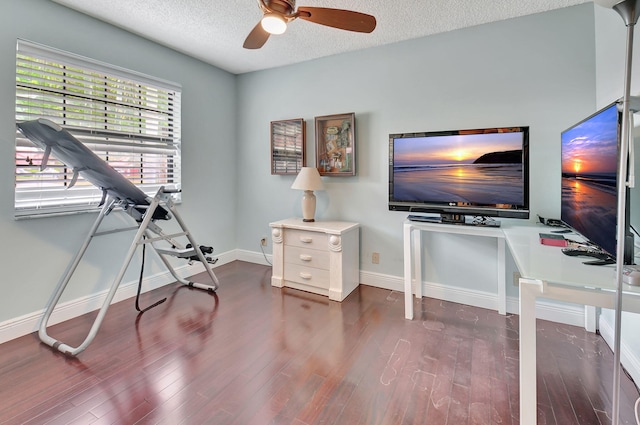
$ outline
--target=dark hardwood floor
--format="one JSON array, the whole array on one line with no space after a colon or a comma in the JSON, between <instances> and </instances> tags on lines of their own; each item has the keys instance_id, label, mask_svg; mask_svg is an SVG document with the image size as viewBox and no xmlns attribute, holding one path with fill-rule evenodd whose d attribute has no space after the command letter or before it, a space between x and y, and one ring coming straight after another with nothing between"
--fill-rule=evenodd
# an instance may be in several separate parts
<instances>
[{"instance_id":1,"label":"dark hardwood floor","mask_svg":"<svg viewBox=\"0 0 640 425\"><path fill-rule=\"evenodd\" d=\"M500 316L497 312L426 298L416 302L417 319L405 321L402 293L360 285L342 304L302 291L271 288L269 267L236 261L215 269L222 284L216 295L172 284L143 295L143 305L168 296L168 301L138 317L133 299L112 305L93 343L76 358L69 358L40 343L33 334L2 344L0 352L0 424L289 424L293 425L316 424L506 424L519 424L518 353L518 315ZM599 336L574 327L538 321L538 424L610 424L613 354ZM52 327L49 334L75 346L85 337L94 315L89 314ZM631 381L623 375L621 405L622 423L634 425L633 406L638 393ZM204 274L195 280L206 282Z\"/></svg>"}]
</instances>

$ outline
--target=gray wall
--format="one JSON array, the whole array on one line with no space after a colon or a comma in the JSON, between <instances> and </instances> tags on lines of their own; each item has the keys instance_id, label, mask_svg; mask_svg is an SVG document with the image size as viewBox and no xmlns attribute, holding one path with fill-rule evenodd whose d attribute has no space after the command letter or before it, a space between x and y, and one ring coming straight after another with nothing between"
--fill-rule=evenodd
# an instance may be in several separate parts
<instances>
[{"instance_id":1,"label":"gray wall","mask_svg":"<svg viewBox=\"0 0 640 425\"><path fill-rule=\"evenodd\" d=\"M315 164L314 116L355 111L357 138L357 177L324 177L326 191L318 193L318 219L342 219L361 223L361 271L388 276L403 276L402 223L407 213L387 211L388 134L398 132L444 130L506 126L531 126L531 216L559 217L560 203L560 131L594 111L595 104L594 13L592 3L579 6L485 25L271 70L239 76L238 118L242 126L238 129L239 157L246 172L239 177L238 210L238 247L254 251L260 237L268 233L268 222L300 214L300 192L289 189L294 177L269 175L269 121L301 117L307 120L307 164ZM495 241L469 237L437 235L429 243L437 246L432 261L439 266L427 273L426 280L483 291L496 291ZM372 264L371 252L380 252L380 264ZM517 294L517 288L509 285L509 294Z\"/></svg>"},{"instance_id":2,"label":"gray wall","mask_svg":"<svg viewBox=\"0 0 640 425\"><path fill-rule=\"evenodd\" d=\"M182 130L183 150L183 202L179 210L199 242L214 245L218 253L235 249L236 151L236 77L228 73L58 5L47 0L4 0L0 17L0 92L0 232L3 240L0 249L0 263L2 267L0 306L0 322L42 310L70 259L80 245L96 215L91 214L17 221L13 217L14 184L15 108L15 47L17 38L22 38L179 83L183 86ZM133 234L99 237L87 253L87 262L79 270L64 299L73 299L99 292L110 285ZM135 281L139 261L135 260L125 281ZM104 226L114 226L124 218L113 213ZM159 272L152 261L148 273Z\"/></svg>"}]
</instances>

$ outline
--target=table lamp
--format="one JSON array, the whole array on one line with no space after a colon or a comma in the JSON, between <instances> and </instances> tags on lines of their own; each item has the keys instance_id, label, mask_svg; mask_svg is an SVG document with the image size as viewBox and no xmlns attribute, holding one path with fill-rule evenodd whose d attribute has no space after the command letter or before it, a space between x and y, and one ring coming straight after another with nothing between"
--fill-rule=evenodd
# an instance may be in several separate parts
<instances>
[{"instance_id":1,"label":"table lamp","mask_svg":"<svg viewBox=\"0 0 640 425\"><path fill-rule=\"evenodd\" d=\"M316 190L324 190L320 175L317 169L313 167L302 167L291 187L293 189L304 190L304 194L302 200L302 204L303 222L315 222L314 218L316 206L316 197L313 191Z\"/></svg>"}]
</instances>

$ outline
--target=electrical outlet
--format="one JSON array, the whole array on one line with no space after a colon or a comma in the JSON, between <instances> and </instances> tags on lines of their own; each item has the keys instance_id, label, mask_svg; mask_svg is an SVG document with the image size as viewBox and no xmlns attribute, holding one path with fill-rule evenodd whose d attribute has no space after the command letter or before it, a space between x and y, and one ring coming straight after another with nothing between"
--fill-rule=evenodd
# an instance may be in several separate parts
<instances>
[{"instance_id":1,"label":"electrical outlet","mask_svg":"<svg viewBox=\"0 0 640 425\"><path fill-rule=\"evenodd\" d=\"M376 252L373 252L372 255L372 263L375 264L379 264L380 260L380 254Z\"/></svg>"},{"instance_id":2,"label":"electrical outlet","mask_svg":"<svg viewBox=\"0 0 640 425\"><path fill-rule=\"evenodd\" d=\"M260 245L262 246L266 246L267 244L267 239L266 237L262 237L260 241Z\"/></svg>"}]
</instances>

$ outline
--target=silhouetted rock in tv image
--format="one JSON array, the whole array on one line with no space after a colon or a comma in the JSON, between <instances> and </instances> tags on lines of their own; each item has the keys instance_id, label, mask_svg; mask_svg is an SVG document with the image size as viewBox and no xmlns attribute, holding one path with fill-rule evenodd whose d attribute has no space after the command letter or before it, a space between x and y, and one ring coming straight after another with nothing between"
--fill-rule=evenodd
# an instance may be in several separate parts
<instances>
[{"instance_id":1,"label":"silhouetted rock in tv image","mask_svg":"<svg viewBox=\"0 0 640 425\"><path fill-rule=\"evenodd\" d=\"M497 164L518 163L522 163L522 150L509 150L511 151L494 152L488 153L483 155L474 161L473 164Z\"/></svg>"}]
</instances>

